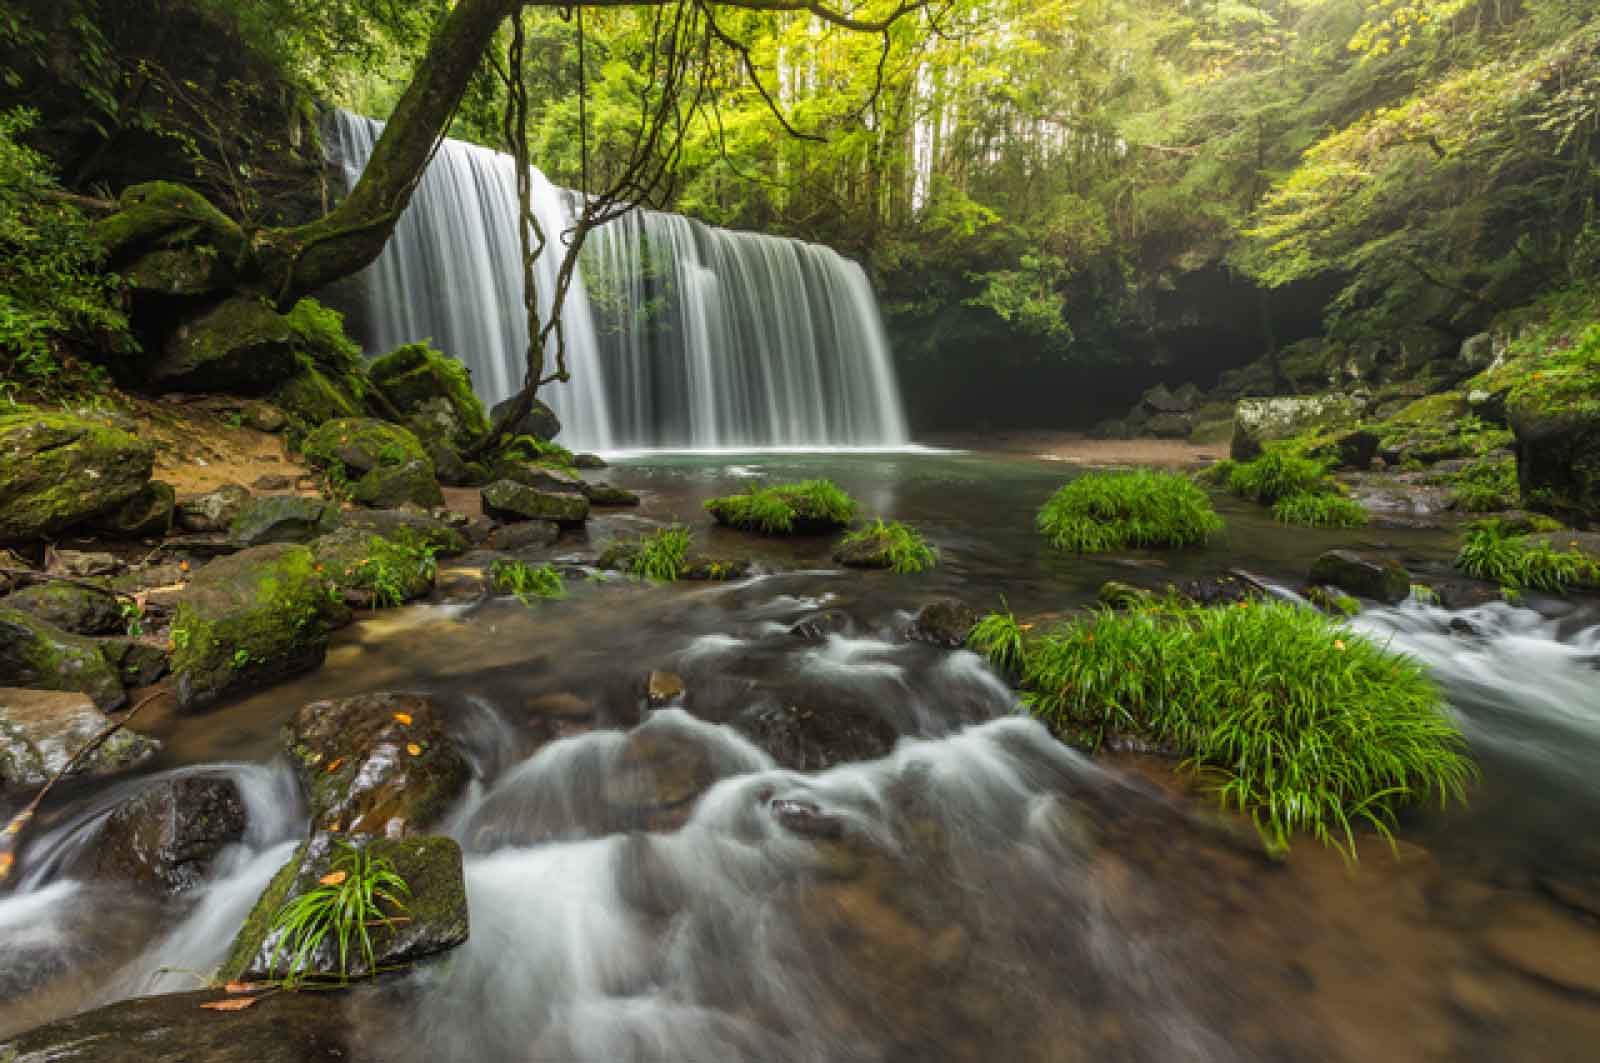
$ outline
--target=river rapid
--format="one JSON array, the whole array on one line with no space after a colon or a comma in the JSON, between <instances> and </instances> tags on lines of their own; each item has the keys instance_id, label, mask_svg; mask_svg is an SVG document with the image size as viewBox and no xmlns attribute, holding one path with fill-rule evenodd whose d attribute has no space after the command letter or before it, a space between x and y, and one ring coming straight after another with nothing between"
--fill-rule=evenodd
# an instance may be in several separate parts
<instances>
[{"instance_id":1,"label":"river rapid","mask_svg":"<svg viewBox=\"0 0 1600 1063\"><path fill-rule=\"evenodd\" d=\"M1262 858L1247 826L1218 813L1160 759L1075 753L1026 716L1011 689L976 656L905 639L915 609L941 595L1037 617L1085 605L1106 578L1150 586L1243 570L1292 594L1314 556L1352 543L1399 558L1421 580L1447 575L1453 537L1447 529L1288 530L1248 503L1219 500L1229 533L1206 550L1087 559L1054 553L1031 527L1035 510L1073 469L1018 457L910 451L890 454L641 455L621 460L607 478L644 496L641 510L591 521L587 542L563 540L553 554L580 561L609 539L670 519L692 525L700 553L754 559L758 575L735 583L653 586L615 578L569 576L567 599L533 605L453 594L449 561L435 601L375 616L340 633L323 669L200 715L154 717L148 729L166 745L144 777L67 786L45 808L0 904L0 1037L113 1000L198 987L308 823L292 774L277 753L279 727L306 701L377 690L424 691L448 707L450 732L472 764L473 784L443 826L465 849L472 938L452 955L334 1004L369 1060L721 1061L1388 1060L1593 1060L1600 1031L1600 709L1600 612L1592 602L1495 603L1457 612L1417 603L1366 611L1352 626L1424 661L1442 685L1483 772L1466 808L1408 812L1395 849L1367 838L1354 865L1304 839L1281 865ZM223 773L237 780L251 827L199 887L164 903L77 874L83 850L110 809L158 774ZM711 526L699 502L756 481L831 476L874 514L915 523L942 552L939 568L918 576L847 572L830 563L830 540L764 541ZM685 694L662 709L647 706L643 679L654 669L681 675ZM831 611L824 633L797 638L795 624Z\"/></svg>"}]
</instances>

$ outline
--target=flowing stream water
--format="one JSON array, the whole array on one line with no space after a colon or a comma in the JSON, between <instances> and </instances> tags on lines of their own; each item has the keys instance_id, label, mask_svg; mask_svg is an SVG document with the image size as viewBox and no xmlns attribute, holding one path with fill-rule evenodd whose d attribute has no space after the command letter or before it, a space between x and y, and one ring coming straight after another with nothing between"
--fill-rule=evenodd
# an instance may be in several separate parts
<instances>
[{"instance_id":1,"label":"flowing stream water","mask_svg":"<svg viewBox=\"0 0 1600 1063\"><path fill-rule=\"evenodd\" d=\"M48 804L0 903L0 1035L119 998L191 987L220 960L253 899L308 826L276 732L305 701L388 688L426 692L441 701L475 779L442 828L464 846L472 928L467 945L375 992L351 994L338 1005L366 1060L512 1061L1325 1060L1592 1059L1600 1031L1597 1001L1545 978L1538 961L1595 942L1593 921L1551 900L1599 897L1600 613L1591 605L1488 606L1459 613L1417 604L1367 611L1354 626L1424 660L1442 684L1484 770L1469 807L1408 814L1397 854L1373 840L1354 867L1307 840L1275 866L1195 805L1170 798L1171 762L1133 756L1089 758L1066 747L1023 713L1011 689L975 656L904 639L913 609L941 593L1033 614L1083 604L1106 577L1147 583L1217 574L1235 566L1291 586L1316 553L1352 533L1284 532L1257 507L1224 501L1229 538L1205 550L1084 560L1049 551L1029 525L1033 510L1071 472L1060 465L979 455L928 454L647 458L620 464L609 477L644 494L642 512L601 517L555 552L577 558L653 519L687 521L707 554L757 557L762 574L736 583L653 586L626 580L569 579L569 598L528 608L511 598L449 599L380 614L339 634L325 668L203 714L151 720L166 749L147 774L102 787L70 785ZM109 809L155 777L194 772L231 774L243 791L251 828L197 889L164 901L85 876L77 862ZM698 502L758 478L786 479L825 472L879 513L916 522L943 553L940 568L918 577L841 572L828 561L830 540L761 541L709 525ZM1429 578L1447 572L1447 533L1375 529L1355 534ZM648 709L641 678L653 668L680 673L687 695L674 707ZM823 638L797 638L791 626L828 609L847 618Z\"/></svg>"}]
</instances>

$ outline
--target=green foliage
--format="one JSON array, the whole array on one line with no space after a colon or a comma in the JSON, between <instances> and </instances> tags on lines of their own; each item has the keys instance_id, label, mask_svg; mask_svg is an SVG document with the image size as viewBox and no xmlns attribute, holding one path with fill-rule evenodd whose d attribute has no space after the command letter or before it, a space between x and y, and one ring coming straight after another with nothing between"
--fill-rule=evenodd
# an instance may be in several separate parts
<instances>
[{"instance_id":1,"label":"green foliage","mask_svg":"<svg viewBox=\"0 0 1600 1063\"><path fill-rule=\"evenodd\" d=\"M1576 586L1600 586L1600 561L1576 549L1557 551L1545 540L1523 535L1509 534L1499 522L1485 521L1469 528L1455 560L1456 566L1472 577L1492 581L1514 592L1529 588L1560 594Z\"/></svg>"},{"instance_id":2,"label":"green foliage","mask_svg":"<svg viewBox=\"0 0 1600 1063\"><path fill-rule=\"evenodd\" d=\"M1049 350L1064 350L1073 340L1072 330L1067 321L1065 299L1059 287L1067 272L1064 261L1056 256L1023 254L1017 268L972 275L970 279L982 285L979 293L965 300L967 305L987 309L1025 334L1044 339Z\"/></svg>"},{"instance_id":3,"label":"green foliage","mask_svg":"<svg viewBox=\"0 0 1600 1063\"><path fill-rule=\"evenodd\" d=\"M391 608L401 606L410 595L410 589L419 578L431 582L436 576L438 546L423 541L407 529L401 529L393 539L376 536L371 537L369 554L343 574L334 573L334 582L339 586L371 591L373 608Z\"/></svg>"},{"instance_id":4,"label":"green foliage","mask_svg":"<svg viewBox=\"0 0 1600 1063\"><path fill-rule=\"evenodd\" d=\"M797 527L844 526L853 519L858 508L857 502L830 480L816 479L796 483L751 487L746 493L707 500L703 505L718 521L734 527L774 534L794 532Z\"/></svg>"},{"instance_id":5,"label":"green foliage","mask_svg":"<svg viewBox=\"0 0 1600 1063\"><path fill-rule=\"evenodd\" d=\"M332 941L338 961L337 985L348 984L352 954L364 963L367 978L378 974L370 929L391 924L408 910L402 898L410 896L410 888L395 871L392 862L342 842L335 842L338 852L332 863L333 870L313 887L284 904L273 918L271 932L281 935L267 968L276 975L280 957L287 960L281 985L294 990L311 979L318 951L325 942Z\"/></svg>"},{"instance_id":6,"label":"green foliage","mask_svg":"<svg viewBox=\"0 0 1600 1063\"><path fill-rule=\"evenodd\" d=\"M34 111L15 109L0 113L0 377L30 393L50 399L106 386L104 371L85 359L129 353L137 349L121 306L118 279L102 271L103 253L90 222L76 206L62 197L48 161L21 141L39 118Z\"/></svg>"},{"instance_id":7,"label":"green foliage","mask_svg":"<svg viewBox=\"0 0 1600 1063\"><path fill-rule=\"evenodd\" d=\"M689 529L680 525L672 525L642 536L638 539L630 568L633 575L642 578L667 582L675 581L684 568L691 539Z\"/></svg>"},{"instance_id":8,"label":"green foliage","mask_svg":"<svg viewBox=\"0 0 1600 1063\"><path fill-rule=\"evenodd\" d=\"M1291 833L1302 830L1354 857L1355 826L1363 821L1387 838L1400 805L1424 799L1462 800L1473 773L1460 733L1446 715L1440 693L1419 662L1393 654L1317 612L1284 604L1248 604L1212 609L1167 603L1129 612L1102 611L1050 633L1029 647L1022 675L1032 710L1058 729L1082 735L1095 745L1112 733L1136 734L1185 753L1191 763L1217 773L1220 799L1250 813L1268 844L1287 849Z\"/></svg>"},{"instance_id":9,"label":"green foliage","mask_svg":"<svg viewBox=\"0 0 1600 1063\"><path fill-rule=\"evenodd\" d=\"M514 595L527 606L537 599L558 599L565 596L565 587L561 574L552 565L546 564L535 566L512 559L500 558L493 562L488 571L490 585L495 593Z\"/></svg>"},{"instance_id":10,"label":"green foliage","mask_svg":"<svg viewBox=\"0 0 1600 1063\"><path fill-rule=\"evenodd\" d=\"M1462 512L1479 513L1502 511L1516 508L1521 502L1515 459L1507 457L1498 459L1482 459L1472 462L1451 477L1450 505Z\"/></svg>"},{"instance_id":11,"label":"green foliage","mask_svg":"<svg viewBox=\"0 0 1600 1063\"><path fill-rule=\"evenodd\" d=\"M1116 550L1131 546L1185 546L1202 543L1224 526L1203 490L1179 474L1143 469L1128 472L1088 473L1061 487L1039 511L1036 526L1058 548L1080 553Z\"/></svg>"},{"instance_id":12,"label":"green foliage","mask_svg":"<svg viewBox=\"0 0 1600 1063\"><path fill-rule=\"evenodd\" d=\"M914 574L933 568L938 562L938 552L928 544L920 532L897 521L886 523L879 517L864 527L845 536L843 544L870 543L881 546L881 551L887 556L891 570L898 574Z\"/></svg>"},{"instance_id":13,"label":"green foliage","mask_svg":"<svg viewBox=\"0 0 1600 1063\"><path fill-rule=\"evenodd\" d=\"M1359 527L1368 523L1369 515L1359 502L1336 493L1303 491L1281 497L1273 506L1273 515L1278 522L1314 527L1339 528Z\"/></svg>"},{"instance_id":14,"label":"green foliage","mask_svg":"<svg viewBox=\"0 0 1600 1063\"><path fill-rule=\"evenodd\" d=\"M1026 659L1023 628L1009 609L989 612L974 625L967 637L967 646L982 656L995 668L1007 672L1020 671Z\"/></svg>"},{"instance_id":15,"label":"green foliage","mask_svg":"<svg viewBox=\"0 0 1600 1063\"><path fill-rule=\"evenodd\" d=\"M1266 504L1273 504L1291 495L1328 492L1332 487L1327 468L1323 464L1312 459L1296 455L1284 449L1275 449L1250 462L1233 465L1228 472L1228 486L1235 494Z\"/></svg>"},{"instance_id":16,"label":"green foliage","mask_svg":"<svg viewBox=\"0 0 1600 1063\"><path fill-rule=\"evenodd\" d=\"M502 453L508 458L567 468L572 467L575 459L573 454L558 444L527 435L518 435L503 446Z\"/></svg>"}]
</instances>

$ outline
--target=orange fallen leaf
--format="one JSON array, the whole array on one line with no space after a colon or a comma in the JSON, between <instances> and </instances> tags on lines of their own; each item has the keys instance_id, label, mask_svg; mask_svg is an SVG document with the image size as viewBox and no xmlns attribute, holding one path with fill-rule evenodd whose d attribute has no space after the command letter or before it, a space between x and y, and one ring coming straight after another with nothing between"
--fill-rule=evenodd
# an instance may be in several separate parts
<instances>
[{"instance_id":1,"label":"orange fallen leaf","mask_svg":"<svg viewBox=\"0 0 1600 1063\"><path fill-rule=\"evenodd\" d=\"M1335 649L1339 651L1344 651L1346 648L1345 643L1341 640L1335 640L1333 644Z\"/></svg>"},{"instance_id":2,"label":"orange fallen leaf","mask_svg":"<svg viewBox=\"0 0 1600 1063\"><path fill-rule=\"evenodd\" d=\"M231 994L255 992L269 987L265 984L249 982L229 982L224 986L224 990Z\"/></svg>"},{"instance_id":3,"label":"orange fallen leaf","mask_svg":"<svg viewBox=\"0 0 1600 1063\"><path fill-rule=\"evenodd\" d=\"M397 712L392 715L394 719L403 725L408 726L412 725L413 719L410 714L402 712Z\"/></svg>"},{"instance_id":4,"label":"orange fallen leaf","mask_svg":"<svg viewBox=\"0 0 1600 1063\"><path fill-rule=\"evenodd\" d=\"M416 743L409 743L406 747L408 753L413 757L420 756L422 752L422 747Z\"/></svg>"},{"instance_id":5,"label":"orange fallen leaf","mask_svg":"<svg viewBox=\"0 0 1600 1063\"><path fill-rule=\"evenodd\" d=\"M202 1009L229 1012L241 1011L254 1005L261 997L251 996L207 1002L200 1005Z\"/></svg>"},{"instance_id":6,"label":"orange fallen leaf","mask_svg":"<svg viewBox=\"0 0 1600 1063\"><path fill-rule=\"evenodd\" d=\"M325 875L319 879L319 884L326 886L337 886L343 883L347 877L347 872L340 870L336 870Z\"/></svg>"},{"instance_id":7,"label":"orange fallen leaf","mask_svg":"<svg viewBox=\"0 0 1600 1063\"><path fill-rule=\"evenodd\" d=\"M344 758L341 756L329 763L325 770L329 774L336 772L343 762Z\"/></svg>"},{"instance_id":8,"label":"orange fallen leaf","mask_svg":"<svg viewBox=\"0 0 1600 1063\"><path fill-rule=\"evenodd\" d=\"M14 862L14 854L8 852L4 852L0 854L0 881L3 881L9 874Z\"/></svg>"},{"instance_id":9,"label":"orange fallen leaf","mask_svg":"<svg viewBox=\"0 0 1600 1063\"><path fill-rule=\"evenodd\" d=\"M1019 625L1019 630L1024 631L1028 631L1033 630L1036 625L1031 623Z\"/></svg>"},{"instance_id":10,"label":"orange fallen leaf","mask_svg":"<svg viewBox=\"0 0 1600 1063\"><path fill-rule=\"evenodd\" d=\"M190 563L185 560L179 562L180 571L186 572L190 570Z\"/></svg>"}]
</instances>

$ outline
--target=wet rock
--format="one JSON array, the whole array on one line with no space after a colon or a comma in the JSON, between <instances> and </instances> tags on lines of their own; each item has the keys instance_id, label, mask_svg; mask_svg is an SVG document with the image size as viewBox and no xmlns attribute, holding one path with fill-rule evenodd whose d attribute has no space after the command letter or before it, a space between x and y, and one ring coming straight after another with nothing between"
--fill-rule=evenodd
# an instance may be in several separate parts
<instances>
[{"instance_id":1,"label":"wet rock","mask_svg":"<svg viewBox=\"0 0 1600 1063\"><path fill-rule=\"evenodd\" d=\"M150 480L138 493L118 507L96 519L95 525L98 530L113 538L141 539L165 536L172 528L176 499L175 489L171 485L159 480Z\"/></svg>"},{"instance_id":2,"label":"wet rock","mask_svg":"<svg viewBox=\"0 0 1600 1063\"><path fill-rule=\"evenodd\" d=\"M1486 980L1458 966L1448 974L1445 982L1448 1002L1451 1008L1468 1021L1482 1028L1499 1027L1509 1015L1509 1010L1500 992Z\"/></svg>"},{"instance_id":3,"label":"wet rock","mask_svg":"<svg viewBox=\"0 0 1600 1063\"><path fill-rule=\"evenodd\" d=\"M827 839L838 839L844 835L844 823L839 817L825 813L814 802L788 799L775 799L769 802L768 807L779 824L791 832L802 836Z\"/></svg>"},{"instance_id":4,"label":"wet rock","mask_svg":"<svg viewBox=\"0 0 1600 1063\"><path fill-rule=\"evenodd\" d=\"M413 343L401 347L373 361L367 368L372 380L422 438L438 438L455 448L468 447L486 433L490 427L482 404L473 393L468 372L464 365L423 343Z\"/></svg>"},{"instance_id":5,"label":"wet rock","mask_svg":"<svg viewBox=\"0 0 1600 1063\"><path fill-rule=\"evenodd\" d=\"M387 544L383 538L367 530L351 528L343 528L312 541L309 546L325 577L346 591L354 586L371 590L371 582L361 570L384 552ZM392 582L390 587L402 601L410 601L427 596L435 586L436 566L417 561L392 565L389 574Z\"/></svg>"},{"instance_id":6,"label":"wet rock","mask_svg":"<svg viewBox=\"0 0 1600 1063\"><path fill-rule=\"evenodd\" d=\"M48 553L46 570L53 574L82 579L111 575L120 568L121 564L113 554L106 552L51 549Z\"/></svg>"},{"instance_id":7,"label":"wet rock","mask_svg":"<svg viewBox=\"0 0 1600 1063\"><path fill-rule=\"evenodd\" d=\"M623 751L603 785L605 802L627 819L652 811L686 805L716 781L717 773L706 748L687 735L671 730L643 727L630 732Z\"/></svg>"},{"instance_id":8,"label":"wet rock","mask_svg":"<svg viewBox=\"0 0 1600 1063\"><path fill-rule=\"evenodd\" d=\"M529 700L527 707L529 712L566 721L586 721L593 718L596 710L593 702L565 691L537 696Z\"/></svg>"},{"instance_id":9,"label":"wet rock","mask_svg":"<svg viewBox=\"0 0 1600 1063\"><path fill-rule=\"evenodd\" d=\"M831 636L844 634L849 631L853 623L849 615L841 610L829 609L811 615L802 619L790 627L789 634L793 637L810 642L824 642Z\"/></svg>"},{"instance_id":10,"label":"wet rock","mask_svg":"<svg viewBox=\"0 0 1600 1063\"><path fill-rule=\"evenodd\" d=\"M126 432L97 420L60 413L29 412L0 415L0 542L46 539L119 507L137 495L150 480L155 448Z\"/></svg>"},{"instance_id":11,"label":"wet rock","mask_svg":"<svg viewBox=\"0 0 1600 1063\"><path fill-rule=\"evenodd\" d=\"M653 708L659 708L678 703L684 698L686 688L682 677L670 671L654 670L649 673L646 682L646 701Z\"/></svg>"},{"instance_id":12,"label":"wet rock","mask_svg":"<svg viewBox=\"0 0 1600 1063\"><path fill-rule=\"evenodd\" d=\"M112 723L84 694L0 687L0 787L36 787L44 784L67 764L71 756ZM125 770L157 752L160 743L125 728L110 737L72 769L71 775L106 774Z\"/></svg>"},{"instance_id":13,"label":"wet rock","mask_svg":"<svg viewBox=\"0 0 1600 1063\"><path fill-rule=\"evenodd\" d=\"M176 646L172 661L181 705L206 704L232 689L265 684L319 666L325 656L329 630L348 621L348 611L329 596L329 585L317 571L313 553L302 545L276 544L254 547L214 561L199 570L181 596L171 636Z\"/></svg>"},{"instance_id":14,"label":"wet rock","mask_svg":"<svg viewBox=\"0 0 1600 1063\"><path fill-rule=\"evenodd\" d=\"M175 525L185 531L197 533L227 532L251 498L250 492L239 484L226 484L213 491L178 501L175 513Z\"/></svg>"},{"instance_id":15,"label":"wet rock","mask_svg":"<svg viewBox=\"0 0 1600 1063\"><path fill-rule=\"evenodd\" d=\"M953 649L964 646L968 635L978 620L978 614L963 601L953 598L944 598L929 603L920 610L907 633L907 638Z\"/></svg>"},{"instance_id":16,"label":"wet rock","mask_svg":"<svg viewBox=\"0 0 1600 1063\"><path fill-rule=\"evenodd\" d=\"M1357 615L1363 610L1359 600L1334 588L1319 585L1308 588L1305 595L1307 601L1326 614L1337 617L1348 617Z\"/></svg>"},{"instance_id":17,"label":"wet rock","mask_svg":"<svg viewBox=\"0 0 1600 1063\"><path fill-rule=\"evenodd\" d=\"M1482 934L1482 943L1489 955L1502 964L1524 975L1567 991L1600 999L1600 930L1543 904L1523 902L1512 904L1502 911L1501 919Z\"/></svg>"},{"instance_id":18,"label":"wet rock","mask_svg":"<svg viewBox=\"0 0 1600 1063\"><path fill-rule=\"evenodd\" d=\"M1401 602L1409 596L1411 580L1409 573L1393 559L1381 559L1365 556L1354 551L1338 549L1329 551L1319 556L1313 564L1310 574L1311 582L1335 587L1358 596L1390 604Z\"/></svg>"},{"instance_id":19,"label":"wet rock","mask_svg":"<svg viewBox=\"0 0 1600 1063\"><path fill-rule=\"evenodd\" d=\"M582 478L569 469L543 464L514 457L502 457L494 463L494 480L506 480L544 491L572 494L584 494L587 484Z\"/></svg>"},{"instance_id":20,"label":"wet rock","mask_svg":"<svg viewBox=\"0 0 1600 1063\"><path fill-rule=\"evenodd\" d=\"M19 610L65 631L85 635L98 635L118 633L124 630L121 603L110 591L94 589L81 584L52 581L26 587L0 601L4 607Z\"/></svg>"},{"instance_id":21,"label":"wet rock","mask_svg":"<svg viewBox=\"0 0 1600 1063\"><path fill-rule=\"evenodd\" d=\"M287 956L277 954L282 934L273 930L274 916L283 906L330 874L347 845L364 850L371 860L387 860L408 888L403 912L379 902L392 921L380 921L368 929L378 970L403 967L456 947L468 940L469 926L461 847L453 840L443 837L341 839L321 831L300 847L269 883L244 923L219 970L219 980L256 981L286 974ZM337 950L331 934L302 973L334 979L340 974ZM357 978L370 973L360 949L352 949L346 973Z\"/></svg>"},{"instance_id":22,"label":"wet rock","mask_svg":"<svg viewBox=\"0 0 1600 1063\"><path fill-rule=\"evenodd\" d=\"M1502 591L1496 584L1481 581L1462 579L1434 580L1433 589L1443 607L1453 610L1464 610L1503 600Z\"/></svg>"},{"instance_id":23,"label":"wet rock","mask_svg":"<svg viewBox=\"0 0 1600 1063\"><path fill-rule=\"evenodd\" d=\"M439 483L455 486L467 486L475 483L475 477L456 449L443 441L438 439L424 438L423 444L431 461Z\"/></svg>"},{"instance_id":24,"label":"wet rock","mask_svg":"<svg viewBox=\"0 0 1600 1063\"><path fill-rule=\"evenodd\" d=\"M749 560L692 558L686 561L679 574L679 578L694 581L722 581L747 578L755 568Z\"/></svg>"},{"instance_id":25,"label":"wet rock","mask_svg":"<svg viewBox=\"0 0 1600 1063\"><path fill-rule=\"evenodd\" d=\"M541 401L535 399L528 413L515 423L506 426L510 436L527 435L542 441L552 441L559 435L562 426L558 417L550 407ZM491 419L496 422L507 412L515 401L514 397L493 406L491 413Z\"/></svg>"},{"instance_id":26,"label":"wet rock","mask_svg":"<svg viewBox=\"0 0 1600 1063\"><path fill-rule=\"evenodd\" d=\"M508 480L500 480L482 489L481 498L485 513L500 520L548 520L564 525L582 523L588 519L590 503L583 495L541 490Z\"/></svg>"},{"instance_id":27,"label":"wet rock","mask_svg":"<svg viewBox=\"0 0 1600 1063\"><path fill-rule=\"evenodd\" d=\"M1319 429L1330 429L1359 419L1370 404L1364 396L1330 393L1314 396L1284 396L1268 398L1249 398L1240 400L1235 409L1230 455L1236 461L1250 461L1261 455L1265 443Z\"/></svg>"},{"instance_id":28,"label":"wet rock","mask_svg":"<svg viewBox=\"0 0 1600 1063\"><path fill-rule=\"evenodd\" d=\"M845 539L835 550L832 556L835 563L852 568L885 569L893 567L893 559L890 552L894 542L888 532L867 534Z\"/></svg>"},{"instance_id":29,"label":"wet rock","mask_svg":"<svg viewBox=\"0 0 1600 1063\"><path fill-rule=\"evenodd\" d=\"M87 694L97 707L108 710L119 707L127 699L117 673L106 661L94 640L71 634L21 611L0 607L0 684L38 690L69 691Z\"/></svg>"},{"instance_id":30,"label":"wet rock","mask_svg":"<svg viewBox=\"0 0 1600 1063\"><path fill-rule=\"evenodd\" d=\"M167 391L194 392L216 391L239 395L264 395L295 372L297 337L286 319L258 299L241 296L226 300L196 319L184 323L168 340L148 375L151 386Z\"/></svg>"},{"instance_id":31,"label":"wet rock","mask_svg":"<svg viewBox=\"0 0 1600 1063\"><path fill-rule=\"evenodd\" d=\"M602 469L608 467L608 463L598 455L590 453L575 454L573 461L574 468L581 469Z\"/></svg>"},{"instance_id":32,"label":"wet rock","mask_svg":"<svg viewBox=\"0 0 1600 1063\"><path fill-rule=\"evenodd\" d=\"M332 994L279 992L262 995L252 1007L225 1015L205 1008L205 1004L241 999L218 991L168 994L128 1000L74 1015L8 1038L0 1038L0 1059L10 1063L349 1063L354 1054L342 1000Z\"/></svg>"},{"instance_id":33,"label":"wet rock","mask_svg":"<svg viewBox=\"0 0 1600 1063\"><path fill-rule=\"evenodd\" d=\"M331 532L339 526L340 512L336 505L318 498L280 495L253 499L244 505L230 526L228 537L239 546L257 546L275 543L302 543Z\"/></svg>"},{"instance_id":34,"label":"wet rock","mask_svg":"<svg viewBox=\"0 0 1600 1063\"><path fill-rule=\"evenodd\" d=\"M581 492L593 505L613 507L640 505L640 498L636 493L605 483L584 481L581 485Z\"/></svg>"},{"instance_id":35,"label":"wet rock","mask_svg":"<svg viewBox=\"0 0 1600 1063\"><path fill-rule=\"evenodd\" d=\"M245 808L236 783L225 777L189 775L158 781L116 808L96 834L92 856L93 874L173 894L202 884L216 855L226 846L242 839L247 825Z\"/></svg>"},{"instance_id":36,"label":"wet rock","mask_svg":"<svg viewBox=\"0 0 1600 1063\"><path fill-rule=\"evenodd\" d=\"M367 472L355 483L350 496L355 503L374 508L395 508L409 503L424 507L443 506L443 494L436 478L432 461L427 458L413 458L397 464L382 465Z\"/></svg>"},{"instance_id":37,"label":"wet rock","mask_svg":"<svg viewBox=\"0 0 1600 1063\"><path fill-rule=\"evenodd\" d=\"M833 706L822 708L795 705L769 706L748 710L733 721L733 726L785 768L801 771L821 770L842 763L879 759L892 751L897 735L893 725L863 709L853 706Z\"/></svg>"},{"instance_id":38,"label":"wet rock","mask_svg":"<svg viewBox=\"0 0 1600 1063\"><path fill-rule=\"evenodd\" d=\"M467 535L444 520L425 512L411 508L355 510L343 515L344 524L351 528L367 530L391 540L403 542L412 540L434 547L438 557L454 557L466 552L468 545Z\"/></svg>"},{"instance_id":39,"label":"wet rock","mask_svg":"<svg viewBox=\"0 0 1600 1063\"><path fill-rule=\"evenodd\" d=\"M547 547L553 545L560 537L560 525L548 520L528 520L497 527L485 538L484 545L491 550L509 552Z\"/></svg>"},{"instance_id":40,"label":"wet rock","mask_svg":"<svg viewBox=\"0 0 1600 1063\"><path fill-rule=\"evenodd\" d=\"M375 693L337 700L313 702L302 707L285 727L283 740L308 795L308 807L315 827L347 834L390 835L414 832L431 824L461 795L471 775L467 762L446 734L442 710L430 699L417 694Z\"/></svg>"},{"instance_id":41,"label":"wet rock","mask_svg":"<svg viewBox=\"0 0 1600 1063\"><path fill-rule=\"evenodd\" d=\"M116 672L126 686L131 687L147 686L155 682L168 672L170 663L166 650L157 642L129 637L98 640L99 649L107 662Z\"/></svg>"}]
</instances>

